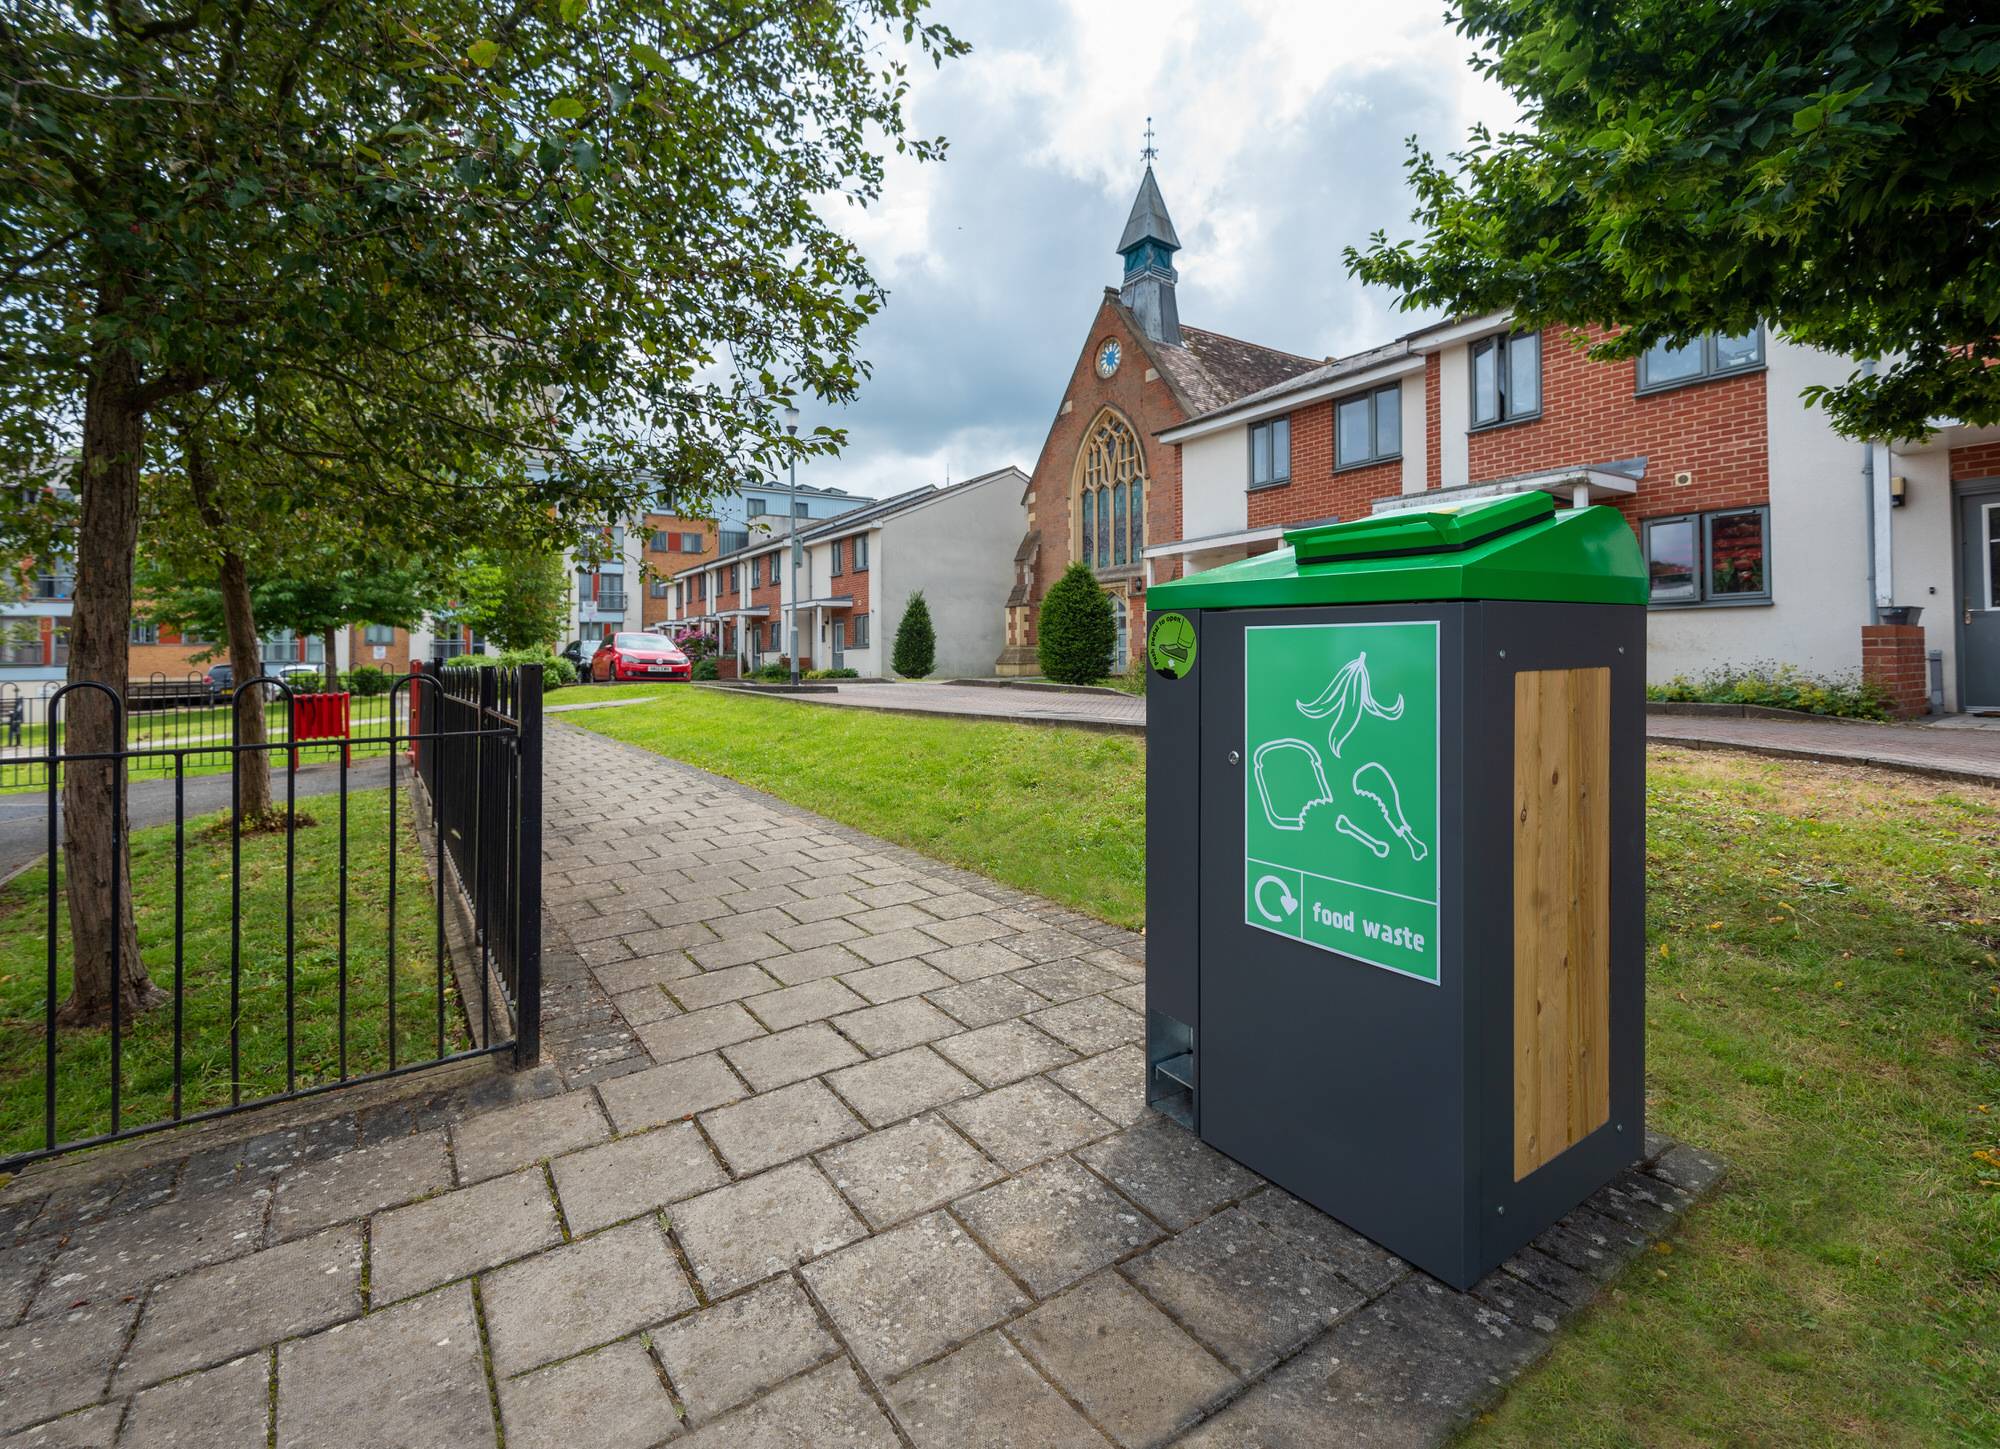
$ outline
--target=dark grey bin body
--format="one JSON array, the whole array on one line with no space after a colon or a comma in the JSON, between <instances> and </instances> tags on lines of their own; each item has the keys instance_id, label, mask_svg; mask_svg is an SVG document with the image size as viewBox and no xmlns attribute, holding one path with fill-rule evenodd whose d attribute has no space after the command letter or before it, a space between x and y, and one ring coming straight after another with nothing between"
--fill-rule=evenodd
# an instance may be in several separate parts
<instances>
[{"instance_id":1,"label":"dark grey bin body","mask_svg":"<svg viewBox=\"0 0 2000 1449\"><path fill-rule=\"evenodd\" d=\"M1197 666L1181 680L1152 675L1148 690L1148 1099L1228 1155L1449 1284L1466 1289L1640 1156L1643 1133L1643 608L1579 603L1465 602L1272 609L1178 609L1197 629ZM1436 620L1440 627L1439 984L1420 982L1243 924L1244 630L1250 625ZM1514 1169L1514 674L1600 666L1610 669L1609 1121L1516 1182Z\"/></svg>"}]
</instances>

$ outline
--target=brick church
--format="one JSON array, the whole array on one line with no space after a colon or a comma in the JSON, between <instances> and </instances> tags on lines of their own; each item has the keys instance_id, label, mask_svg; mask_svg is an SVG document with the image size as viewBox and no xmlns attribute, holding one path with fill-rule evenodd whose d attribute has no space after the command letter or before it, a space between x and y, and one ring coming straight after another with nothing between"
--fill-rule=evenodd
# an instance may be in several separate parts
<instances>
[{"instance_id":1,"label":"brick church","mask_svg":"<svg viewBox=\"0 0 2000 1449\"><path fill-rule=\"evenodd\" d=\"M1256 345L1180 323L1173 256L1181 247L1149 161L1116 250L1124 263L1122 286L1104 290L1023 498L1027 526L1015 558L1015 582L1007 603L1006 644L995 672L1015 676L1037 673L1036 622L1044 593L1074 560L1087 561L1118 606L1117 670L1127 667L1131 641L1143 632L1145 587L1179 575L1178 557L1147 558L1147 547L1183 536L1179 450L1160 441L1160 432L1321 366L1320 361Z\"/></svg>"}]
</instances>

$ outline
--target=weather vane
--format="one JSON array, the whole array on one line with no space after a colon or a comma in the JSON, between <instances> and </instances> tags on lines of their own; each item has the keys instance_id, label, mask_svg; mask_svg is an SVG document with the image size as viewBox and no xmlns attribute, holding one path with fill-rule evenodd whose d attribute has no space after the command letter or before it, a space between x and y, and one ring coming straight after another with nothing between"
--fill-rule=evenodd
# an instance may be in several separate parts
<instances>
[{"instance_id":1,"label":"weather vane","mask_svg":"<svg viewBox=\"0 0 2000 1449\"><path fill-rule=\"evenodd\" d=\"M1145 133L1145 145L1142 151L1142 159L1150 166L1151 162L1157 157L1158 151L1154 144L1154 131L1152 123L1152 118L1148 115Z\"/></svg>"}]
</instances>

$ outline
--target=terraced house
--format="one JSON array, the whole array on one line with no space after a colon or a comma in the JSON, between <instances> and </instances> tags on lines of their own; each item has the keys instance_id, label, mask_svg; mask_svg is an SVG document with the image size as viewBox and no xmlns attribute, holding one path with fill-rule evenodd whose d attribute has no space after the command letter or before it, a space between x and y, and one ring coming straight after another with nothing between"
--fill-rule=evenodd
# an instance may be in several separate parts
<instances>
[{"instance_id":1,"label":"terraced house","mask_svg":"<svg viewBox=\"0 0 2000 1449\"><path fill-rule=\"evenodd\" d=\"M1925 442L1856 442L1836 435L1801 390L1846 378L1857 365L1762 329L1740 337L1709 336L1620 363L1587 358L1588 333L1517 328L1508 314L1446 321L1344 357L1314 362L1179 325L1172 255L1179 245L1149 166L1120 245L1126 281L1099 306L1028 491L1001 672L1030 673L1039 597L1072 559L1084 559L1121 603L1121 656L1150 584L1279 547L1285 527L1531 488L1620 509L1642 539L1653 581L1649 668L1654 678L1779 662L1821 673L1866 672L1889 687L1903 713L2000 706L2000 432L1943 421Z\"/></svg>"},{"instance_id":2,"label":"terraced house","mask_svg":"<svg viewBox=\"0 0 2000 1449\"><path fill-rule=\"evenodd\" d=\"M792 618L797 619L801 669L851 668L864 677L890 677L894 631L913 593L924 592L937 636L936 672L941 675L989 673L1001 637L1001 607L1012 581L1004 547L1027 475L1008 466L946 487L923 486L812 524L799 520L796 570L792 564L793 539L777 535L677 572L672 581L669 628L699 627L717 640L726 677L789 655Z\"/></svg>"}]
</instances>

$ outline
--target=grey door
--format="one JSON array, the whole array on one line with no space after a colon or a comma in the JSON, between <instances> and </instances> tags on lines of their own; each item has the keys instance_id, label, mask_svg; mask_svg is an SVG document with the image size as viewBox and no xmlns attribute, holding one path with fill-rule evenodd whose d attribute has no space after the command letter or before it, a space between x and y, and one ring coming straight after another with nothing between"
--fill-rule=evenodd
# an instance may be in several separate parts
<instances>
[{"instance_id":1,"label":"grey door","mask_svg":"<svg viewBox=\"0 0 2000 1449\"><path fill-rule=\"evenodd\" d=\"M1960 631L1964 708L2000 708L2000 489L1963 495L1959 500L1961 548L1959 576L1961 598Z\"/></svg>"}]
</instances>

